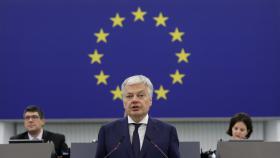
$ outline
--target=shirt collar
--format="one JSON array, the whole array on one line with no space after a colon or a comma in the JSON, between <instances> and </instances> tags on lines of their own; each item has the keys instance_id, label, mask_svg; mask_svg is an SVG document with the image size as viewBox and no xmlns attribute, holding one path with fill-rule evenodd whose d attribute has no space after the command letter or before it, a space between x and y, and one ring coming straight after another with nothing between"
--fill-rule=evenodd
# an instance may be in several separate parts
<instances>
[{"instance_id":1,"label":"shirt collar","mask_svg":"<svg viewBox=\"0 0 280 158\"><path fill-rule=\"evenodd\" d=\"M37 140L35 139L40 140L42 140L43 134L43 129L41 129L40 133L35 137L33 137L29 132L28 135L29 139L32 140Z\"/></svg>"},{"instance_id":2,"label":"shirt collar","mask_svg":"<svg viewBox=\"0 0 280 158\"><path fill-rule=\"evenodd\" d=\"M147 125L148 123L149 115L147 114L139 123L139 124L143 124ZM128 124L136 123L129 115L128 117Z\"/></svg>"}]
</instances>

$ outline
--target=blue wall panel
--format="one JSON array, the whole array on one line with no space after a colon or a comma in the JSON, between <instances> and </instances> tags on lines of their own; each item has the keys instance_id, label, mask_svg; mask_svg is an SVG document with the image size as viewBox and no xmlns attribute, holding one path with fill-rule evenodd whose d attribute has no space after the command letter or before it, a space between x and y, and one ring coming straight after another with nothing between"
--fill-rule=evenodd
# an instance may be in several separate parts
<instances>
[{"instance_id":1,"label":"blue wall panel","mask_svg":"<svg viewBox=\"0 0 280 158\"><path fill-rule=\"evenodd\" d=\"M264 117L280 116L280 49L279 45L280 37L280 2L276 0L157 0L150 1L144 0L28 0L0 0L0 119L17 119L22 117L22 112L26 105L32 104L39 105L43 108L48 118L110 118L123 116L123 106L120 99L113 100L114 96L110 91L116 89L126 77L136 74L143 74L149 77L152 81L156 90L161 86L169 91L166 95L166 99L160 98L154 93L153 104L151 115L157 117L227 117L244 110L253 116ZM104 55L101 59L101 63L91 63L89 56L95 50ZM114 27L110 18L115 17L117 13L124 18L123 27L118 26ZM171 75L177 70L186 76L182 78L182 84L177 82L173 85ZM94 34L99 32L101 28L109 35L106 42L97 42L97 38ZM167 17L166 26L157 26L154 17L158 17L160 12ZM97 84L97 80L94 76L100 74L101 70L108 76L107 84ZM190 54L187 62L178 62L177 55L183 49ZM145 12L144 21L134 21L134 13L139 8ZM175 28L184 33L181 41L177 40L173 41L170 32L174 32Z\"/></svg>"}]
</instances>

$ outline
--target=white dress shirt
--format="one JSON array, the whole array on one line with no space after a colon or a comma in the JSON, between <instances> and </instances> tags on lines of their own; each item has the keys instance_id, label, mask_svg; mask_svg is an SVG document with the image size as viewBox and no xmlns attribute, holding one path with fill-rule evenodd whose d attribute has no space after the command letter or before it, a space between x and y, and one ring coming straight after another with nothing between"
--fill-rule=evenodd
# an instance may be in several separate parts
<instances>
[{"instance_id":1,"label":"white dress shirt","mask_svg":"<svg viewBox=\"0 0 280 158\"><path fill-rule=\"evenodd\" d=\"M149 117L148 114L137 124L143 124L138 128L138 132L140 140L140 150L141 150L143 143L144 139L147 126ZM137 122L133 121L131 117L129 115L128 118L129 130L130 140L132 144L133 134L135 127L132 123L136 123Z\"/></svg>"},{"instance_id":2,"label":"white dress shirt","mask_svg":"<svg viewBox=\"0 0 280 158\"><path fill-rule=\"evenodd\" d=\"M28 133L29 140L42 140L43 133L43 129L41 129L40 133L35 137L34 137Z\"/></svg>"}]
</instances>

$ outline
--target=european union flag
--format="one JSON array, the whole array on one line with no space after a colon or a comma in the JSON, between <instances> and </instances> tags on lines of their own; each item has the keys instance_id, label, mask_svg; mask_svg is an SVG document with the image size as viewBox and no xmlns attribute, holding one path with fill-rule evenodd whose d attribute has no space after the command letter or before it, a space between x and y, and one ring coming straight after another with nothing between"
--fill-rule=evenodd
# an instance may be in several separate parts
<instances>
[{"instance_id":1,"label":"european union flag","mask_svg":"<svg viewBox=\"0 0 280 158\"><path fill-rule=\"evenodd\" d=\"M151 1L143 0L28 0L23 2L16 0L1 0L0 5L0 104L1 108L0 119L8 119L19 118L25 106L31 104L41 105L49 118L111 118L123 116L123 107L120 88L122 81L131 75L142 74L150 78L155 88L151 115L155 117L181 118L190 117L225 117L241 111L247 112L254 116L280 116L279 106L280 96L279 51L280 23L279 18L280 2L272 0L202 0L157 0Z\"/></svg>"}]
</instances>

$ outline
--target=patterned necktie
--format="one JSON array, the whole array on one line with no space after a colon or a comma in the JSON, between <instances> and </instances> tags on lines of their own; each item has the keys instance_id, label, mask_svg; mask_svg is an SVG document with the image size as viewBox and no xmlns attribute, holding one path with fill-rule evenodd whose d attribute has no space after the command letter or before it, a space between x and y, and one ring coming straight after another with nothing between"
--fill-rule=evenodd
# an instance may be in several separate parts
<instances>
[{"instance_id":1,"label":"patterned necktie","mask_svg":"<svg viewBox=\"0 0 280 158\"><path fill-rule=\"evenodd\" d=\"M135 129L133 133L132 146L133 150L134 158L136 158L140 156L140 140L138 132L138 128L142 125L141 124L137 124L133 123L133 124L135 127Z\"/></svg>"}]
</instances>

